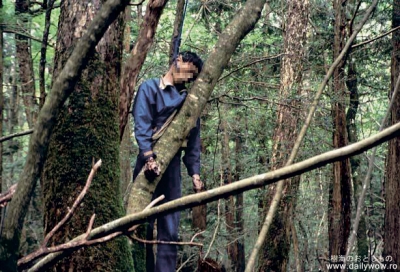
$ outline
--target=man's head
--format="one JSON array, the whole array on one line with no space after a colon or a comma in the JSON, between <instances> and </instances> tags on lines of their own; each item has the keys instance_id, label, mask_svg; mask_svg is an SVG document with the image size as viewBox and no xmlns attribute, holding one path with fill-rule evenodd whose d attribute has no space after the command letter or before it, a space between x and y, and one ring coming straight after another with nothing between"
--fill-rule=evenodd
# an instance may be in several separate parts
<instances>
[{"instance_id":1,"label":"man's head","mask_svg":"<svg viewBox=\"0 0 400 272\"><path fill-rule=\"evenodd\" d=\"M175 84L185 83L194 81L202 70L203 62L200 57L196 54L188 51L183 51L185 52L181 52L175 60L171 68L172 72L172 76Z\"/></svg>"}]
</instances>

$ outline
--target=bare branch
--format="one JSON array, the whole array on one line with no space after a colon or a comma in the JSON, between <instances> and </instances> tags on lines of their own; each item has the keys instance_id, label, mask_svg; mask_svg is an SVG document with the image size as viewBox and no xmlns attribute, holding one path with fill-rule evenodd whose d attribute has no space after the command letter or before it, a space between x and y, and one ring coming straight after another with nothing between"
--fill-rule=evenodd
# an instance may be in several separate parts
<instances>
[{"instance_id":1,"label":"bare branch","mask_svg":"<svg viewBox=\"0 0 400 272\"><path fill-rule=\"evenodd\" d=\"M26 265L28 263L44 255L49 253L58 251L61 249L65 249L75 247L79 247L87 241L87 238L92 230L92 228L95 216L94 214L92 215L86 234L85 238L84 238L76 243L67 243L59 246L48 248L46 247L50 239L73 215L73 214L83 199L89 188L95 174L102 163L100 159L96 164L94 164L89 175L85 185L81 192L78 196L73 204L72 208L68 208L68 212L62 220L46 235L40 248L36 251L18 260L18 266Z\"/></svg>"},{"instance_id":2,"label":"bare branch","mask_svg":"<svg viewBox=\"0 0 400 272\"><path fill-rule=\"evenodd\" d=\"M389 31L378 36L370 40L365 41L354 45L353 44L352 49L359 47L366 44L371 43L390 34L400 29L400 26L398 26L394 28Z\"/></svg>"},{"instance_id":3,"label":"bare branch","mask_svg":"<svg viewBox=\"0 0 400 272\"><path fill-rule=\"evenodd\" d=\"M353 144L321 154L300 162L266 173L247 178L239 181L202 192L190 195L177 199L147 210L120 218L98 227L92 230L88 239L94 239L111 234L115 235L116 231L122 234L123 231L129 229L132 225L143 223L150 216L157 216L184 209L197 206L217 200L228 196L233 195L249 190L262 187L280 180L290 178L326 165L361 153L371 148L400 135L400 122L389 127L381 132ZM60 258L62 252L56 252L48 255L33 266L29 271L39 271L40 268L49 263ZM71 243L82 240L83 234L73 239Z\"/></svg>"},{"instance_id":4,"label":"bare branch","mask_svg":"<svg viewBox=\"0 0 400 272\"><path fill-rule=\"evenodd\" d=\"M130 234L132 235L129 235L129 238L133 239L142 243L149 244L164 244L175 245L179 245L184 246L182 245L196 246L202 248L203 246L203 244L202 243L188 242L177 242L169 241L151 240L145 240L138 237L134 234Z\"/></svg>"},{"instance_id":5,"label":"bare branch","mask_svg":"<svg viewBox=\"0 0 400 272\"><path fill-rule=\"evenodd\" d=\"M0 143L11 139L13 138L22 136L31 134L33 133L33 129L32 129L25 131L21 132L8 135L0 138Z\"/></svg>"}]
</instances>

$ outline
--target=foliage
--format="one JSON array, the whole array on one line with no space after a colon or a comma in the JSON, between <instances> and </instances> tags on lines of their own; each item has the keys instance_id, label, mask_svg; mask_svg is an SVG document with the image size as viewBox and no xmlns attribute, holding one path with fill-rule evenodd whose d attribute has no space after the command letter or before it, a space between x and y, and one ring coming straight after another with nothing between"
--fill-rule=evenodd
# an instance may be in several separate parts
<instances>
[{"instance_id":1,"label":"foliage","mask_svg":"<svg viewBox=\"0 0 400 272\"><path fill-rule=\"evenodd\" d=\"M231 168L235 170L235 139L240 136L243 144L240 161L243 167L239 177L243 178L268 171L272 145L272 135L276 120L276 106L287 101L279 101L280 67L280 54L283 48L284 16L284 1L275 0L270 2L256 28L245 38L237 49L214 92L202 116L202 177L209 189L220 185L223 170L221 164L221 118L225 119L228 123ZM387 108L390 82L390 59L391 49L390 36L386 36L374 42L354 48L350 54L357 64L359 93L361 98L356 120L359 139L375 134ZM301 257L307 260L303 266L310 271L316 271L319 266L318 258L327 252L328 244L327 236L328 186L332 168L328 166L302 175L294 220L300 245ZM332 60L334 15L330 1L312 0L304 77L305 87L304 92L299 98L303 104L299 118L303 121L316 90ZM190 1L184 25L181 50L197 51L205 60L222 30L245 1ZM13 85L20 87L17 75L14 35L5 32L4 59L5 77L3 91L5 99L3 135L27 129L22 103L13 105ZM335 100L329 86L325 91L298 157L297 161L330 150L332 134L331 102ZM159 23L155 42L141 71L139 81L159 76L166 72L174 19L176 1L170 1ZM382 145L378 150L378 157L366 203L367 229L375 233L368 238L372 250L381 241L384 209L383 186L386 146ZM206 232L199 238L204 244L203 255L211 245L210 256L229 267L226 245L231 242L231 236L224 224L224 201L208 204L208 223ZM258 232L260 216L260 204L264 190L256 190L244 194L244 213L245 231L239 235L244 236L246 255L250 253ZM7 187L12 184L20 173L25 158L28 136L4 144L3 155L4 160L2 175ZM357 38L358 42L369 40L389 30L391 18L391 1L381 1L373 17ZM191 211L183 211L181 217L181 240L188 241L195 232L191 227ZM44 14L32 17L30 35L41 39L44 26ZM186 266L194 265L199 254L198 249L185 246L180 249L182 264L190 257ZM16 27L12 2L7 0L2 10L3 21L9 27ZM46 87L49 91L55 48L47 46L46 73ZM139 30L137 9L131 9L130 42L132 48ZM31 41L36 83L38 88L37 75L40 63L40 43ZM52 15L52 20L49 44L55 44L59 9L54 9ZM361 156L361 164L357 174L363 180L368 164L367 153ZM191 181L183 169L183 194L192 193ZM370 1L365 1L355 19L355 25L362 16ZM19 114L13 131L11 121L12 109ZM294 256L292 251L289 265L294 266ZM229 110L221 111L221 104L228 105ZM214 241L213 234L216 227L218 234ZM132 165L136 156L132 155ZM15 146L16 152L11 151Z\"/></svg>"}]
</instances>

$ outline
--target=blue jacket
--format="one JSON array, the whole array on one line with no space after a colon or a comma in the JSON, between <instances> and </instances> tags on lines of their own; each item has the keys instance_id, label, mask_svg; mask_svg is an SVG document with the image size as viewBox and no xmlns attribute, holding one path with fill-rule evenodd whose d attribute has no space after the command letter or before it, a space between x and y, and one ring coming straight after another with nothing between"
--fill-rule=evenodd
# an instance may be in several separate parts
<instances>
[{"instance_id":1,"label":"blue jacket","mask_svg":"<svg viewBox=\"0 0 400 272\"><path fill-rule=\"evenodd\" d=\"M165 89L160 83L160 79L149 79L140 85L135 98L133 107L134 127L135 137L139 146L140 154L147 152L152 150L152 134L162 126L175 109L179 110L183 103L187 95L186 91L179 92L175 86L169 85L165 86ZM183 159L188 171L189 176L196 174L200 174L200 120L198 120L196 126L190 132L187 145Z\"/></svg>"}]
</instances>

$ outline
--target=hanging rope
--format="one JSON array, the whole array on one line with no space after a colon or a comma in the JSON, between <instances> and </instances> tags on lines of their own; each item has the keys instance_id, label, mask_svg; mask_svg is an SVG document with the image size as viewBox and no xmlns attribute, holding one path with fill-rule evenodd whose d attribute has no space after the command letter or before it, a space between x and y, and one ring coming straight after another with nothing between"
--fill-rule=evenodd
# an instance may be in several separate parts
<instances>
[{"instance_id":1,"label":"hanging rope","mask_svg":"<svg viewBox=\"0 0 400 272\"><path fill-rule=\"evenodd\" d=\"M178 32L178 35L174 38L173 47L173 59L174 61L177 57L179 53L179 49L181 44L181 39L184 22L185 19L188 2L190 0L185 0L185 2L182 19L181 22Z\"/></svg>"}]
</instances>

